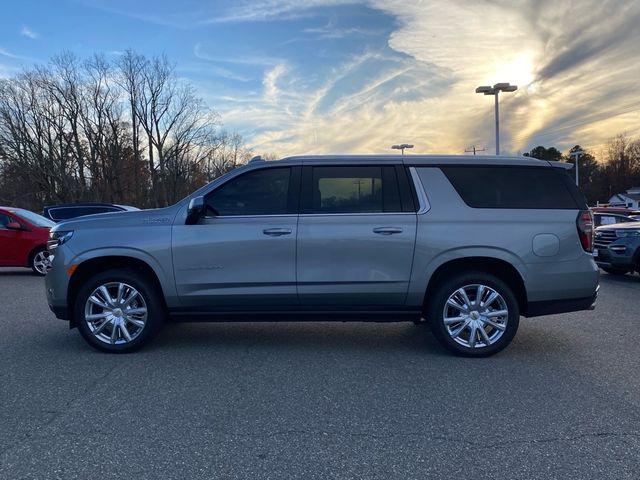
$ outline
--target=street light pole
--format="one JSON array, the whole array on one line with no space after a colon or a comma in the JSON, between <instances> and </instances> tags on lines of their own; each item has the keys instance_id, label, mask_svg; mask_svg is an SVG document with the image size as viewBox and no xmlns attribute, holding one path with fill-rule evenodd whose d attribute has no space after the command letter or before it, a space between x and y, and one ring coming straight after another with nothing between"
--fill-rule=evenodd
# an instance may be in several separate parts
<instances>
[{"instance_id":1,"label":"street light pole","mask_svg":"<svg viewBox=\"0 0 640 480\"><path fill-rule=\"evenodd\" d=\"M508 83L496 83L493 87L489 86L480 86L476 88L475 92L484 94L485 95L493 95L495 104L495 138L496 146L495 144L496 155L500 155L499 122L499 92L512 92L516 91L518 87L515 85L511 85Z\"/></svg>"},{"instance_id":2,"label":"street light pole","mask_svg":"<svg viewBox=\"0 0 640 480\"><path fill-rule=\"evenodd\" d=\"M576 186L579 186L579 157L584 154L584 150L575 150L577 151L570 152L570 156L575 159L575 180Z\"/></svg>"},{"instance_id":3,"label":"street light pole","mask_svg":"<svg viewBox=\"0 0 640 480\"><path fill-rule=\"evenodd\" d=\"M500 151L499 130L499 91L496 91L494 95L495 101L495 110L494 114L495 120L495 137L496 151L496 155L500 155Z\"/></svg>"}]
</instances>

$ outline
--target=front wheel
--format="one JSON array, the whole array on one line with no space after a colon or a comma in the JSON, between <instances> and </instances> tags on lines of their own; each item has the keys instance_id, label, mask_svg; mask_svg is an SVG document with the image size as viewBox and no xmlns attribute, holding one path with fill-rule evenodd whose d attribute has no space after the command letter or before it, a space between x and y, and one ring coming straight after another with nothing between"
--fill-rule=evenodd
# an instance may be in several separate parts
<instances>
[{"instance_id":1,"label":"front wheel","mask_svg":"<svg viewBox=\"0 0 640 480\"><path fill-rule=\"evenodd\" d=\"M445 348L458 355L476 357L492 355L504 349L512 340L516 333L519 323L519 309L517 301L511 289L500 279L492 275L481 272L470 272L453 276L442 283L428 300L427 317L435 336Z\"/></svg>"},{"instance_id":2,"label":"front wheel","mask_svg":"<svg viewBox=\"0 0 640 480\"><path fill-rule=\"evenodd\" d=\"M165 319L165 311L158 288L145 276L134 270L122 269L114 269L97 274L85 283L77 296L74 308L74 319L83 338L93 347L102 351L116 353L130 352L142 346L158 332Z\"/></svg>"}]
</instances>

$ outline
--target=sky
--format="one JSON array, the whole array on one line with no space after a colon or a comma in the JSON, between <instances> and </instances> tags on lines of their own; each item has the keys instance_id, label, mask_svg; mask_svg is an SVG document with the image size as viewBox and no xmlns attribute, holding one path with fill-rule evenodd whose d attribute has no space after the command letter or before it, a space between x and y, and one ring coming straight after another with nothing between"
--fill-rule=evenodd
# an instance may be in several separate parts
<instances>
[{"instance_id":1,"label":"sky","mask_svg":"<svg viewBox=\"0 0 640 480\"><path fill-rule=\"evenodd\" d=\"M206 103L218 112L226 130L238 131L255 151L279 156L314 153L385 153L393 143L414 143L413 153L462 153L473 145L487 153L494 152L493 97L474 94L477 86L505 82L519 85L517 92L500 94L501 153L521 153L541 144L566 150L577 143L598 152L609 138L624 131L632 138L640 138L640 0L350 0L200 0L1 0L4 7L0 22L0 77L10 76L33 64L43 63L64 49L85 57L97 51L113 57L130 48L147 55L165 54L175 63L178 75L193 84Z\"/></svg>"}]
</instances>

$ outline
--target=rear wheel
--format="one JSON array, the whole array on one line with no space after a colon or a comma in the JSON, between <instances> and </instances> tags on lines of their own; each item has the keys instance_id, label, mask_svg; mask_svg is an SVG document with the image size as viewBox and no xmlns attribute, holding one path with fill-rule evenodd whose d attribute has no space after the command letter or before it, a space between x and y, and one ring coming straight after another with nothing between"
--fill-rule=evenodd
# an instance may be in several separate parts
<instances>
[{"instance_id":1,"label":"rear wheel","mask_svg":"<svg viewBox=\"0 0 640 480\"><path fill-rule=\"evenodd\" d=\"M517 331L519 323L519 307L514 294L507 284L495 276L479 272L469 272L452 276L439 286L428 301L427 316L435 336L445 348L459 355L477 357L492 355L502 350L511 342Z\"/></svg>"},{"instance_id":2,"label":"rear wheel","mask_svg":"<svg viewBox=\"0 0 640 480\"><path fill-rule=\"evenodd\" d=\"M30 262L30 266L34 273L41 276L45 276L50 265L50 255L46 248L40 248L32 254Z\"/></svg>"},{"instance_id":3,"label":"rear wheel","mask_svg":"<svg viewBox=\"0 0 640 480\"><path fill-rule=\"evenodd\" d=\"M80 332L85 340L93 347L105 352L122 353L132 351L142 346L158 332L165 319L165 313L159 292L153 282L136 271L124 269L115 269L100 273L89 279L81 289L76 299L74 310L74 317Z\"/></svg>"},{"instance_id":4,"label":"rear wheel","mask_svg":"<svg viewBox=\"0 0 640 480\"><path fill-rule=\"evenodd\" d=\"M623 275L628 274L629 270L623 268L609 267L601 267L604 271L610 274L615 275Z\"/></svg>"}]
</instances>

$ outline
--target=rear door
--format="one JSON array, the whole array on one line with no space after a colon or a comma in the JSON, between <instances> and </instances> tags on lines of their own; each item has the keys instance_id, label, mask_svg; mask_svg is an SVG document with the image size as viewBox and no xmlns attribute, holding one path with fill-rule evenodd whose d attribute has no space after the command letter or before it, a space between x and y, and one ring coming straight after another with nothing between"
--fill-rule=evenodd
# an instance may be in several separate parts
<instances>
[{"instance_id":1,"label":"rear door","mask_svg":"<svg viewBox=\"0 0 640 480\"><path fill-rule=\"evenodd\" d=\"M342 165L304 165L302 204L298 225L298 253L297 262L298 292L301 303L306 306L320 305L367 306L396 306L404 304L411 274L416 230L416 216L414 203L408 188L408 181L404 167L391 165Z\"/></svg>"}]
</instances>

